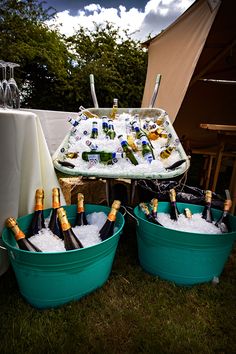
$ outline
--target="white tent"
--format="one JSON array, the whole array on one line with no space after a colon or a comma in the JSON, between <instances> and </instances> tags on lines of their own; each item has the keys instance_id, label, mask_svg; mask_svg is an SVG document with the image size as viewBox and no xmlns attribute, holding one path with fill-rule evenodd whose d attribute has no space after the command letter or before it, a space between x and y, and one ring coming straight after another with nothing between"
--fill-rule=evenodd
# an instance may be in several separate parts
<instances>
[{"instance_id":1,"label":"white tent","mask_svg":"<svg viewBox=\"0 0 236 354\"><path fill-rule=\"evenodd\" d=\"M235 19L236 5L235 0L196 0L193 5L170 26L152 39L144 43L148 50L148 66L144 93L141 107L147 107L150 103L157 74L161 74L162 78L155 106L166 109L179 136L186 136L191 142L192 147L211 145L216 141L216 133L205 132L199 127L200 123L234 124L236 120L236 23Z\"/></svg>"}]
</instances>

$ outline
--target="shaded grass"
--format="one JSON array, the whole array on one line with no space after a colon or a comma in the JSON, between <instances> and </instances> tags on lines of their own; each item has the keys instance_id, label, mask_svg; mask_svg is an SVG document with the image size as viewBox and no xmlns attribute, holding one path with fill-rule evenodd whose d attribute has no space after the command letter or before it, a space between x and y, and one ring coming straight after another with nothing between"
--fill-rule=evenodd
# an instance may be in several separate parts
<instances>
[{"instance_id":1,"label":"shaded grass","mask_svg":"<svg viewBox=\"0 0 236 354\"><path fill-rule=\"evenodd\" d=\"M14 274L11 268L5 274L0 277L0 313L1 317L0 336L0 353L134 353L236 353L236 266L235 253L231 255L217 286L207 283L192 287L181 287L148 274L143 271L138 261L135 226L132 220L128 219L119 243L111 274L105 285L101 288L78 301L72 302L60 308L45 310L39 310L35 309L25 302L18 289Z\"/></svg>"}]
</instances>

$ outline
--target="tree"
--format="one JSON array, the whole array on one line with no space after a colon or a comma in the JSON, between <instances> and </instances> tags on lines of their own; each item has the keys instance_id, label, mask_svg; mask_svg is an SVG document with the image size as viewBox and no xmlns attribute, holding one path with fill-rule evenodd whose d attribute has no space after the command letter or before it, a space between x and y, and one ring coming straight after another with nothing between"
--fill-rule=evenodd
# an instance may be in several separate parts
<instances>
[{"instance_id":1,"label":"tree","mask_svg":"<svg viewBox=\"0 0 236 354\"><path fill-rule=\"evenodd\" d=\"M43 6L44 2L39 3L35 0L26 0L22 1L10 0L6 0L1 2L0 15L0 32L1 30L0 44L1 60L16 62L20 64L20 68L15 71L15 76L23 97L22 102L22 106L34 108L51 109L66 109L64 102L61 98L67 91L70 91L69 78L72 57L68 51L63 38L57 30L50 29L44 22L50 19L55 15L52 8L44 9Z\"/></svg>"},{"instance_id":2,"label":"tree","mask_svg":"<svg viewBox=\"0 0 236 354\"><path fill-rule=\"evenodd\" d=\"M77 65L73 71L72 76L72 80L79 79L79 88L82 89L80 94L87 106L92 106L92 98L91 98L88 78L89 74L93 73L95 78L96 93L100 107L111 107L114 98L118 98L120 107L140 107L145 82L147 63L147 54L141 46L140 42L132 40L127 31L120 32L110 22L103 25L95 25L95 30L93 31L82 28L78 29L75 35L67 39L68 48L75 53Z\"/></svg>"}]
</instances>

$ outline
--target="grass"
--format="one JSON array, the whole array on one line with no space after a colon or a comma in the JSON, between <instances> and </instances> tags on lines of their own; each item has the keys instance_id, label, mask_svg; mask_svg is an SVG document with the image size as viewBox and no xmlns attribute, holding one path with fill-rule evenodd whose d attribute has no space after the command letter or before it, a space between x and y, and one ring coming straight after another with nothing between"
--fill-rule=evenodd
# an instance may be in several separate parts
<instances>
[{"instance_id":1,"label":"grass","mask_svg":"<svg viewBox=\"0 0 236 354\"><path fill-rule=\"evenodd\" d=\"M105 285L99 289L78 301L72 302L59 308L46 310L38 310L33 308L22 298L13 272L11 268L0 278L0 353L64 353L176 353L180 354L189 353L236 353L236 261L234 251L230 257L220 278L220 283L215 286L210 283L203 284L191 287L181 287L145 273L139 265L134 222L128 217L124 231L119 243L111 274Z\"/></svg>"}]
</instances>

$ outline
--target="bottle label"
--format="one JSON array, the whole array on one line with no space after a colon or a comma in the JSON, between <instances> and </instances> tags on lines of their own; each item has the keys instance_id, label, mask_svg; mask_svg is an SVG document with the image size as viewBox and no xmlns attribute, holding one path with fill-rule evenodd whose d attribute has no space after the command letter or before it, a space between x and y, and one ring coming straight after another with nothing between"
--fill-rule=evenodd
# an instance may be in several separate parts
<instances>
[{"instance_id":1,"label":"bottle label","mask_svg":"<svg viewBox=\"0 0 236 354\"><path fill-rule=\"evenodd\" d=\"M98 154L89 154L88 157L89 162L96 162L96 163L100 161L100 155Z\"/></svg>"},{"instance_id":2,"label":"bottle label","mask_svg":"<svg viewBox=\"0 0 236 354\"><path fill-rule=\"evenodd\" d=\"M153 161L153 157L151 153L152 152L147 152L149 153L145 153L144 157L147 162L150 163Z\"/></svg>"}]
</instances>

